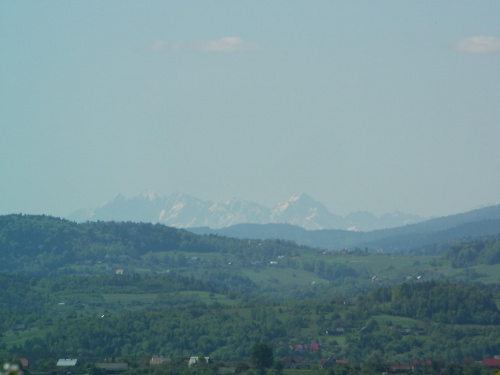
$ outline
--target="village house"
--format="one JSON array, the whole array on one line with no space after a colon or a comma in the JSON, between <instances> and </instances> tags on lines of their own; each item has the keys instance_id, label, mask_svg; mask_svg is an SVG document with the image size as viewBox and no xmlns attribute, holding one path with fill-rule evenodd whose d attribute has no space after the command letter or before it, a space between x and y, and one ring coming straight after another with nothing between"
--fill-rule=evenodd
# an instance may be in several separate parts
<instances>
[{"instance_id":1,"label":"village house","mask_svg":"<svg viewBox=\"0 0 500 375\"><path fill-rule=\"evenodd\" d=\"M74 367L77 365L78 359L59 359L56 365L58 367Z\"/></svg>"},{"instance_id":2,"label":"village house","mask_svg":"<svg viewBox=\"0 0 500 375\"><path fill-rule=\"evenodd\" d=\"M332 249L326 249L328 250L324 250L322 253L322 255L335 254L336 250Z\"/></svg>"},{"instance_id":3,"label":"village house","mask_svg":"<svg viewBox=\"0 0 500 375\"><path fill-rule=\"evenodd\" d=\"M162 365L167 364L171 362L171 360L170 356L165 356L167 357L161 356L153 356L150 361L150 365L154 366L155 365Z\"/></svg>"},{"instance_id":4,"label":"village house","mask_svg":"<svg viewBox=\"0 0 500 375\"><path fill-rule=\"evenodd\" d=\"M76 367L78 360L76 359L59 359L56 365L58 368L58 374L71 374L71 370L72 370Z\"/></svg>"},{"instance_id":5,"label":"village house","mask_svg":"<svg viewBox=\"0 0 500 375\"><path fill-rule=\"evenodd\" d=\"M330 368L336 365L341 364L348 364L348 360L346 359L337 359L329 358L320 361L320 365L322 369Z\"/></svg>"},{"instance_id":6,"label":"village house","mask_svg":"<svg viewBox=\"0 0 500 375\"><path fill-rule=\"evenodd\" d=\"M392 373L398 373L405 372L409 372L411 369L410 365L407 363L393 363L388 365L388 371Z\"/></svg>"},{"instance_id":7,"label":"village house","mask_svg":"<svg viewBox=\"0 0 500 375\"><path fill-rule=\"evenodd\" d=\"M500 367L500 360L496 358L484 358L483 360L483 364L492 367Z\"/></svg>"},{"instance_id":8,"label":"village house","mask_svg":"<svg viewBox=\"0 0 500 375\"><path fill-rule=\"evenodd\" d=\"M331 328L326 330L325 333L328 335L343 335L345 333L345 329L343 327L339 327L337 328Z\"/></svg>"},{"instance_id":9,"label":"village house","mask_svg":"<svg viewBox=\"0 0 500 375\"><path fill-rule=\"evenodd\" d=\"M328 358L320 361L320 367L323 369L325 369L333 367L335 364L335 360L332 358Z\"/></svg>"},{"instance_id":10,"label":"village house","mask_svg":"<svg viewBox=\"0 0 500 375\"><path fill-rule=\"evenodd\" d=\"M192 367L197 365L199 361L199 357L197 356L191 356L188 362L188 367ZM209 362L209 357L204 357L205 360L208 365Z\"/></svg>"},{"instance_id":11,"label":"village house","mask_svg":"<svg viewBox=\"0 0 500 375\"><path fill-rule=\"evenodd\" d=\"M316 342L311 342L309 346L310 350L315 351L319 351L320 349L320 344Z\"/></svg>"},{"instance_id":12,"label":"village house","mask_svg":"<svg viewBox=\"0 0 500 375\"><path fill-rule=\"evenodd\" d=\"M412 362L413 372L416 369L420 368L420 369L431 366L432 365L432 361L429 359L414 359Z\"/></svg>"},{"instance_id":13,"label":"village house","mask_svg":"<svg viewBox=\"0 0 500 375\"><path fill-rule=\"evenodd\" d=\"M320 349L320 344L316 342L312 342L308 345L309 344L296 344L294 347L294 351L299 352L307 351L308 350L315 351L319 351Z\"/></svg>"}]
</instances>

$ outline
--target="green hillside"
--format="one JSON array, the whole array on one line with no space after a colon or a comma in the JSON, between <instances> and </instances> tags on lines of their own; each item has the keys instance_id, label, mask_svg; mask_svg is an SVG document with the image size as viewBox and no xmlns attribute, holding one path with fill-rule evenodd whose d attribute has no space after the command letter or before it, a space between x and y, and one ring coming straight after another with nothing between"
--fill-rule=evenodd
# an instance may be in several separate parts
<instances>
[{"instance_id":1,"label":"green hillside","mask_svg":"<svg viewBox=\"0 0 500 375\"><path fill-rule=\"evenodd\" d=\"M175 373L187 372L181 361L194 355L208 355L219 367L206 367L208 371L249 359L253 345L263 343L271 347L276 361L300 360L301 368L320 369L321 361L329 358L346 359L350 364L336 370L365 373L392 363L409 363L416 358L431 358L440 372L451 364L458 366L457 374L472 369L474 361L500 354L499 265L476 260L465 268L456 268L454 257L462 251L480 251L478 243L464 244L446 256L370 254L360 249L331 250L300 246L293 242L278 240L244 240L208 235L198 235L160 225L125 223L96 223L78 224L50 217L13 215L0 218L1 293L0 298L0 361L28 357L34 369L54 372L57 358L80 358L79 373L95 372L91 364L110 358L130 363L129 374L154 372L147 359L154 355L171 356L173 367L164 368ZM496 248L495 242L485 242L488 254Z\"/></svg>"}]
</instances>

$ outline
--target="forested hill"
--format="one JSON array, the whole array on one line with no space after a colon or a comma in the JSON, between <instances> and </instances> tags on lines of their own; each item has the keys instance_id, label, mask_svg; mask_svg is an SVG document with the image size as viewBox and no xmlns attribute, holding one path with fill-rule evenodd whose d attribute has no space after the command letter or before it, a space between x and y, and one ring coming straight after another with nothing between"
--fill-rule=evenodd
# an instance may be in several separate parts
<instances>
[{"instance_id":1,"label":"forested hill","mask_svg":"<svg viewBox=\"0 0 500 375\"><path fill-rule=\"evenodd\" d=\"M238 238L277 238L295 241L299 244L313 247L334 248L353 247L366 248L372 251L379 249L392 253L411 252L438 255L448 250L459 241L470 241L474 239L488 237L500 237L500 206L489 207L451 216L437 218L415 224L395 228L364 232L340 230L308 230L295 226L283 224L241 224L221 229L199 228L189 228L193 233L202 234L214 234Z\"/></svg>"},{"instance_id":2,"label":"forested hill","mask_svg":"<svg viewBox=\"0 0 500 375\"><path fill-rule=\"evenodd\" d=\"M480 240L457 244L449 251L443 255L444 258L450 260L453 267L457 268L468 267L480 264L491 265L500 263L500 239L492 239L488 240Z\"/></svg>"},{"instance_id":3,"label":"forested hill","mask_svg":"<svg viewBox=\"0 0 500 375\"><path fill-rule=\"evenodd\" d=\"M0 273L16 273L39 277L54 277L66 274L95 274L123 272L127 274L139 273L156 274L170 273L197 277L229 288L234 291L264 290L281 298L286 293L294 293L306 290L312 282L319 284L333 282L350 292L382 285L388 286L421 275L427 279L477 280L487 283L497 282L498 274L494 265L483 269L462 271L451 271L450 262L455 267L484 263L493 264L498 257L493 242L487 246L480 247L477 241L470 244L463 244L446 258L426 258L413 255L393 257L370 254L364 250L353 248L339 251L305 247L290 241L280 240L247 240L211 235L198 235L187 231L158 224L143 223L91 222L81 224L48 216L0 215Z\"/></svg>"},{"instance_id":4,"label":"forested hill","mask_svg":"<svg viewBox=\"0 0 500 375\"><path fill-rule=\"evenodd\" d=\"M68 265L80 264L90 260L94 263L115 260L137 259L149 253L171 252L222 253L259 254L259 259L276 257L275 252L286 254L299 246L293 243L284 241L250 241L214 236L197 235L187 231L158 224L122 222L91 222L80 224L48 216L14 215L0 216L0 272L28 272L35 275L44 275L57 274L57 270Z\"/></svg>"},{"instance_id":5,"label":"forested hill","mask_svg":"<svg viewBox=\"0 0 500 375\"><path fill-rule=\"evenodd\" d=\"M405 283L389 288L374 289L366 298L360 297L364 304L370 304L376 311L394 315L399 315L417 319L430 319L437 322L452 324L500 324L500 314L491 293L473 286L463 286L446 282L442 283L433 282L411 284Z\"/></svg>"}]
</instances>

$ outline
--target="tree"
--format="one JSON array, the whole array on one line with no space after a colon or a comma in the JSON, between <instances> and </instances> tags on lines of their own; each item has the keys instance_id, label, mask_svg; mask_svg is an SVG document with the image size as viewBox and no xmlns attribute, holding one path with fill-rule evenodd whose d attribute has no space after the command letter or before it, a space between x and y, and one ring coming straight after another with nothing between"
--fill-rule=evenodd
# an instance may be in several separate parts
<instances>
[{"instance_id":1,"label":"tree","mask_svg":"<svg viewBox=\"0 0 500 375\"><path fill-rule=\"evenodd\" d=\"M275 375L283 375L284 364L283 361L280 360L276 362L274 367L275 373Z\"/></svg>"},{"instance_id":2,"label":"tree","mask_svg":"<svg viewBox=\"0 0 500 375\"><path fill-rule=\"evenodd\" d=\"M368 374L372 374L384 372L386 369L386 364L380 352L377 351L372 355L368 361L363 364L363 373Z\"/></svg>"},{"instance_id":3,"label":"tree","mask_svg":"<svg viewBox=\"0 0 500 375\"><path fill-rule=\"evenodd\" d=\"M273 358L273 352L272 348L268 345L263 343L257 343L259 344L254 344L251 350L251 360L258 369L263 373L265 372L264 368L268 368L272 366L274 361Z\"/></svg>"}]
</instances>

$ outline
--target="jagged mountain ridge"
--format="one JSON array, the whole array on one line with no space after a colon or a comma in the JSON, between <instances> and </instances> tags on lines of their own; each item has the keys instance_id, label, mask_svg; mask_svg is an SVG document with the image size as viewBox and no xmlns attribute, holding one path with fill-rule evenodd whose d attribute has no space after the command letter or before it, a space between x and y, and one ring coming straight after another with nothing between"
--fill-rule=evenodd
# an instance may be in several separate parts
<instances>
[{"instance_id":1,"label":"jagged mountain ridge","mask_svg":"<svg viewBox=\"0 0 500 375\"><path fill-rule=\"evenodd\" d=\"M215 203L211 201L204 201L191 195L176 193L162 197L153 192L149 191L137 196L127 199L123 195L119 195L103 205L94 209L81 210L68 215L67 219L78 222L93 221L125 221L161 223L170 226L181 228L208 227L216 229L244 223L261 224L277 223L295 225L309 230L332 229L357 230L367 231L400 226L426 220L416 215L411 215L398 212L377 217L371 213L366 211L352 213L345 217L331 213L324 205L305 194L293 196L286 201L278 204L273 208L269 208L254 202L238 199Z\"/></svg>"}]
</instances>

